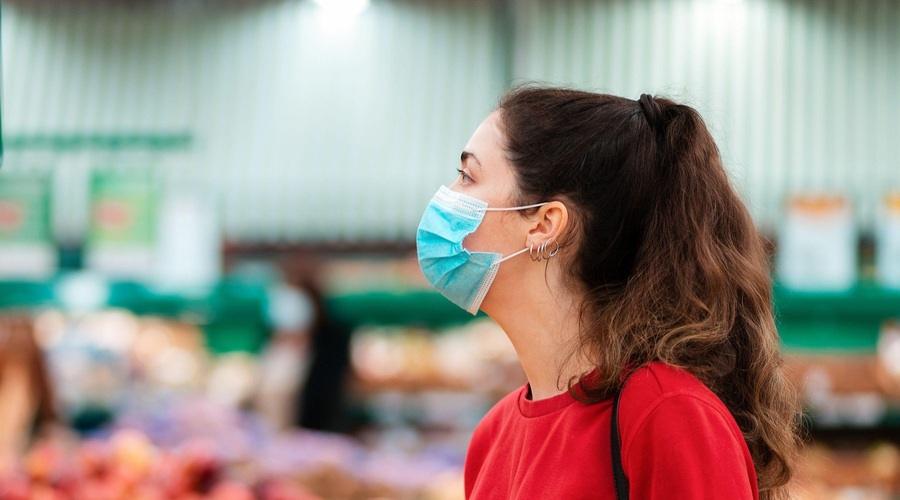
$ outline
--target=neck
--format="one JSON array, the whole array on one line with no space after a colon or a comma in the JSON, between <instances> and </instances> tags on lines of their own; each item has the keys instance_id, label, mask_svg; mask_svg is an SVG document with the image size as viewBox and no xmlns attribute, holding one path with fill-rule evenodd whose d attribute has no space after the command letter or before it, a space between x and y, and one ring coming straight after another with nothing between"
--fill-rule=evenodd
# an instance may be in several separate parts
<instances>
[{"instance_id":1,"label":"neck","mask_svg":"<svg viewBox=\"0 0 900 500\"><path fill-rule=\"evenodd\" d=\"M580 302L580 295L560 291L561 287L552 287L557 291L552 295L545 276L542 272L539 281L532 286L519 286L511 290L513 297L496 297L503 301L503 307L483 308L507 334L517 353L531 388L532 398L536 400L545 399L567 391L570 379L590 371L593 367L579 348L579 323L578 306Z\"/></svg>"}]
</instances>

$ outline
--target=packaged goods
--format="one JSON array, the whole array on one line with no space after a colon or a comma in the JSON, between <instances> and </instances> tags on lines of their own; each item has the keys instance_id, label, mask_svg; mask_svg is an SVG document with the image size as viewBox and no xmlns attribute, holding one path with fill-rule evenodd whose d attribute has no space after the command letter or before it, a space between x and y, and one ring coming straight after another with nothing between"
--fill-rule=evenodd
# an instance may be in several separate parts
<instances>
[{"instance_id":1,"label":"packaged goods","mask_svg":"<svg viewBox=\"0 0 900 500\"><path fill-rule=\"evenodd\" d=\"M842 291L851 288L857 280L857 231L849 203L844 198L833 196L797 196L789 201L786 216L779 235L777 255L778 275L785 286L793 290L812 291Z\"/></svg>"},{"instance_id":2,"label":"packaged goods","mask_svg":"<svg viewBox=\"0 0 900 500\"><path fill-rule=\"evenodd\" d=\"M885 197L879 218L876 233L876 275L879 282L882 286L895 290L900 290L900 192Z\"/></svg>"}]
</instances>

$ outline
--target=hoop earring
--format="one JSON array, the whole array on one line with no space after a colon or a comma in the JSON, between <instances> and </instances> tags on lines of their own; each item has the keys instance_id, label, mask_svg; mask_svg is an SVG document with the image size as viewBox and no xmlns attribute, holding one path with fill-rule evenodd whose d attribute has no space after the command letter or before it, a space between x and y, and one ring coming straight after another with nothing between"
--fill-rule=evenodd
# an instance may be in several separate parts
<instances>
[{"instance_id":1,"label":"hoop earring","mask_svg":"<svg viewBox=\"0 0 900 500\"><path fill-rule=\"evenodd\" d=\"M558 242L555 238L552 237L546 241L539 247L539 251L542 257L548 260L554 256L559 252L560 246ZM551 243L555 244L555 248L551 251L547 253L547 248Z\"/></svg>"},{"instance_id":2,"label":"hoop earring","mask_svg":"<svg viewBox=\"0 0 900 500\"><path fill-rule=\"evenodd\" d=\"M534 242L532 242L529 247L529 255L532 261L537 262L541 260L540 250L536 255L534 252Z\"/></svg>"}]
</instances>

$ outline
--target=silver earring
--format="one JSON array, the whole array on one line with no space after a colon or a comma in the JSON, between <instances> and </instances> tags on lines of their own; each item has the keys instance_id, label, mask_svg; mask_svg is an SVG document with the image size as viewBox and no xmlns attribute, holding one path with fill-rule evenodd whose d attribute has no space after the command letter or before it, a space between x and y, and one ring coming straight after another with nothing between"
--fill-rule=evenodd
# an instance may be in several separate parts
<instances>
[{"instance_id":1,"label":"silver earring","mask_svg":"<svg viewBox=\"0 0 900 500\"><path fill-rule=\"evenodd\" d=\"M539 248L539 253L543 258L548 260L557 254L560 248L559 244L555 238L551 237L551 238L544 242ZM548 252L547 249L551 243L555 244L555 248Z\"/></svg>"},{"instance_id":2,"label":"silver earring","mask_svg":"<svg viewBox=\"0 0 900 500\"><path fill-rule=\"evenodd\" d=\"M534 252L534 242L532 242L529 247L529 255L532 261L539 262L541 258L540 249L536 255Z\"/></svg>"}]
</instances>

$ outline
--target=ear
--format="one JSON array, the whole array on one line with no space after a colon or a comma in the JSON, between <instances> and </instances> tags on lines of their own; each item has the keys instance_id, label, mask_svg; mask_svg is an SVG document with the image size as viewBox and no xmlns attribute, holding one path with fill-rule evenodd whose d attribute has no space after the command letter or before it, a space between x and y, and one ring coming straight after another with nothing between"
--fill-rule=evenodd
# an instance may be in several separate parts
<instances>
[{"instance_id":1,"label":"ear","mask_svg":"<svg viewBox=\"0 0 900 500\"><path fill-rule=\"evenodd\" d=\"M535 248L548 240L553 239L559 243L567 228L569 215L566 207L561 201L552 201L540 207L537 212L533 217L533 221L531 226L525 243L527 248L533 244Z\"/></svg>"}]
</instances>

